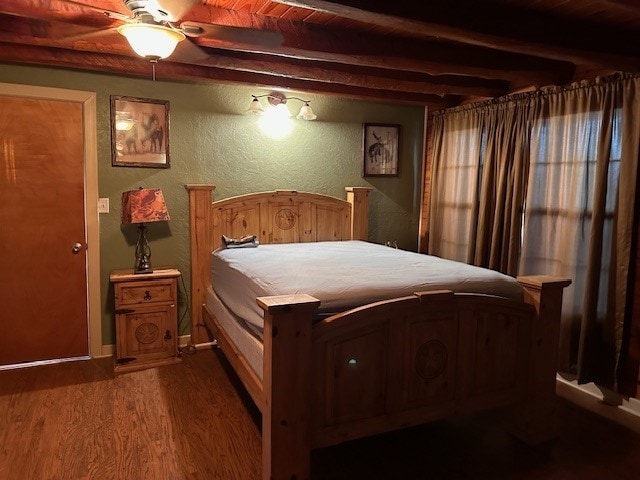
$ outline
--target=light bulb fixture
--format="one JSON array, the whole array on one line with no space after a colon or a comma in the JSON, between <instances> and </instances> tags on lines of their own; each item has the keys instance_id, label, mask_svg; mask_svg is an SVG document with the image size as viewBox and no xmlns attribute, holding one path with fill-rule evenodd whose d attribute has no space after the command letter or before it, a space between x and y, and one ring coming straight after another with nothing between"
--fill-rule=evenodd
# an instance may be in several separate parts
<instances>
[{"instance_id":1,"label":"light bulb fixture","mask_svg":"<svg viewBox=\"0 0 640 480\"><path fill-rule=\"evenodd\" d=\"M117 31L126 38L131 47L137 54L154 62L169 57L175 49L178 43L186 38L184 34L177 30L157 24L144 23L128 23L118 27Z\"/></svg>"},{"instance_id":2,"label":"light bulb fixture","mask_svg":"<svg viewBox=\"0 0 640 480\"><path fill-rule=\"evenodd\" d=\"M264 114L264 110L260 102L257 97L252 95L253 99L250 104L249 108L246 112L256 115L260 115Z\"/></svg>"},{"instance_id":3,"label":"light bulb fixture","mask_svg":"<svg viewBox=\"0 0 640 480\"><path fill-rule=\"evenodd\" d=\"M307 100L301 108L299 113L296 118L298 119L307 120L315 120L317 117L312 110L310 106L308 101Z\"/></svg>"},{"instance_id":4,"label":"light bulb fixture","mask_svg":"<svg viewBox=\"0 0 640 480\"><path fill-rule=\"evenodd\" d=\"M296 118L303 120L315 120L317 117L312 110L310 106L310 101L297 97L288 97L279 92L270 92L272 93L261 95L252 95L252 100L249 107L246 112L255 115L262 115L266 113L259 99L262 98L267 98L268 103L271 105L273 111L277 112L278 116L285 116L290 117L292 116L286 104L290 100L296 100L304 103L303 104Z\"/></svg>"},{"instance_id":5,"label":"light bulb fixture","mask_svg":"<svg viewBox=\"0 0 640 480\"><path fill-rule=\"evenodd\" d=\"M285 103L277 103L279 104L273 106L267 114L271 113L275 117L286 119L292 117L292 115Z\"/></svg>"}]
</instances>

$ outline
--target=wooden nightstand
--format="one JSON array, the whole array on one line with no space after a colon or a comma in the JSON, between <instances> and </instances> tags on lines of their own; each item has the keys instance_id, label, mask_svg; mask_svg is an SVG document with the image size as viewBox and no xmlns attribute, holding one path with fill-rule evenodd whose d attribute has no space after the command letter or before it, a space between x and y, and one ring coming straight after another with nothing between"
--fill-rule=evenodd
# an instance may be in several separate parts
<instances>
[{"instance_id":1,"label":"wooden nightstand","mask_svg":"<svg viewBox=\"0 0 640 480\"><path fill-rule=\"evenodd\" d=\"M112 271L110 275L110 282L114 285L116 336L116 359L114 369L116 373L120 373L163 365L173 364L181 361L177 348L177 281L181 274L176 268L157 269L148 274L134 274L132 269Z\"/></svg>"}]
</instances>

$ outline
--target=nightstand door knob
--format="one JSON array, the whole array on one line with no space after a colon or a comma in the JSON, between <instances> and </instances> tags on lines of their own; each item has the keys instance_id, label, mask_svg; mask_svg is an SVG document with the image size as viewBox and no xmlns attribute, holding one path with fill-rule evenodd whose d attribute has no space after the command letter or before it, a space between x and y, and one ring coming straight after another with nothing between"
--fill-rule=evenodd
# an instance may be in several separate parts
<instances>
[{"instance_id":1,"label":"nightstand door knob","mask_svg":"<svg viewBox=\"0 0 640 480\"><path fill-rule=\"evenodd\" d=\"M75 243L72 247L72 251L75 255L76 254L80 252L82 248L82 244L80 243Z\"/></svg>"},{"instance_id":2,"label":"nightstand door knob","mask_svg":"<svg viewBox=\"0 0 640 480\"><path fill-rule=\"evenodd\" d=\"M152 299L152 297L149 290L147 290L146 292L145 290L144 300L148 300L147 301Z\"/></svg>"},{"instance_id":3,"label":"nightstand door knob","mask_svg":"<svg viewBox=\"0 0 640 480\"><path fill-rule=\"evenodd\" d=\"M166 330L164 337L164 340L167 341L172 339L172 335L170 330Z\"/></svg>"}]
</instances>

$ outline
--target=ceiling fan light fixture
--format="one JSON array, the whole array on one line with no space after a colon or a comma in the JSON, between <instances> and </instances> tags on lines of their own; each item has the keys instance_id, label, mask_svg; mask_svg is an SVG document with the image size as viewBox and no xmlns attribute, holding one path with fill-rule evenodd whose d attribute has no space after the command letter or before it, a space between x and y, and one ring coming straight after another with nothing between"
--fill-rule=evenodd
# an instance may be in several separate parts
<instances>
[{"instance_id":1,"label":"ceiling fan light fixture","mask_svg":"<svg viewBox=\"0 0 640 480\"><path fill-rule=\"evenodd\" d=\"M117 31L126 38L132 49L140 56L153 60L163 59L169 57L175 49L178 43L186 38L184 34L179 31L160 25L141 23L130 23L119 26Z\"/></svg>"}]
</instances>

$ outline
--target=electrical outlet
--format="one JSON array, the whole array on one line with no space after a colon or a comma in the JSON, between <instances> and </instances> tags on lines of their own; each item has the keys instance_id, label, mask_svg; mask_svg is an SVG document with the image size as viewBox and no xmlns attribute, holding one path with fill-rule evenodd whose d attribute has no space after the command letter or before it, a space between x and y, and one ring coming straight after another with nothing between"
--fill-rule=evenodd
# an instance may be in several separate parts
<instances>
[{"instance_id":1,"label":"electrical outlet","mask_svg":"<svg viewBox=\"0 0 640 480\"><path fill-rule=\"evenodd\" d=\"M109 198L99 198L98 201L98 213L109 213Z\"/></svg>"}]
</instances>

